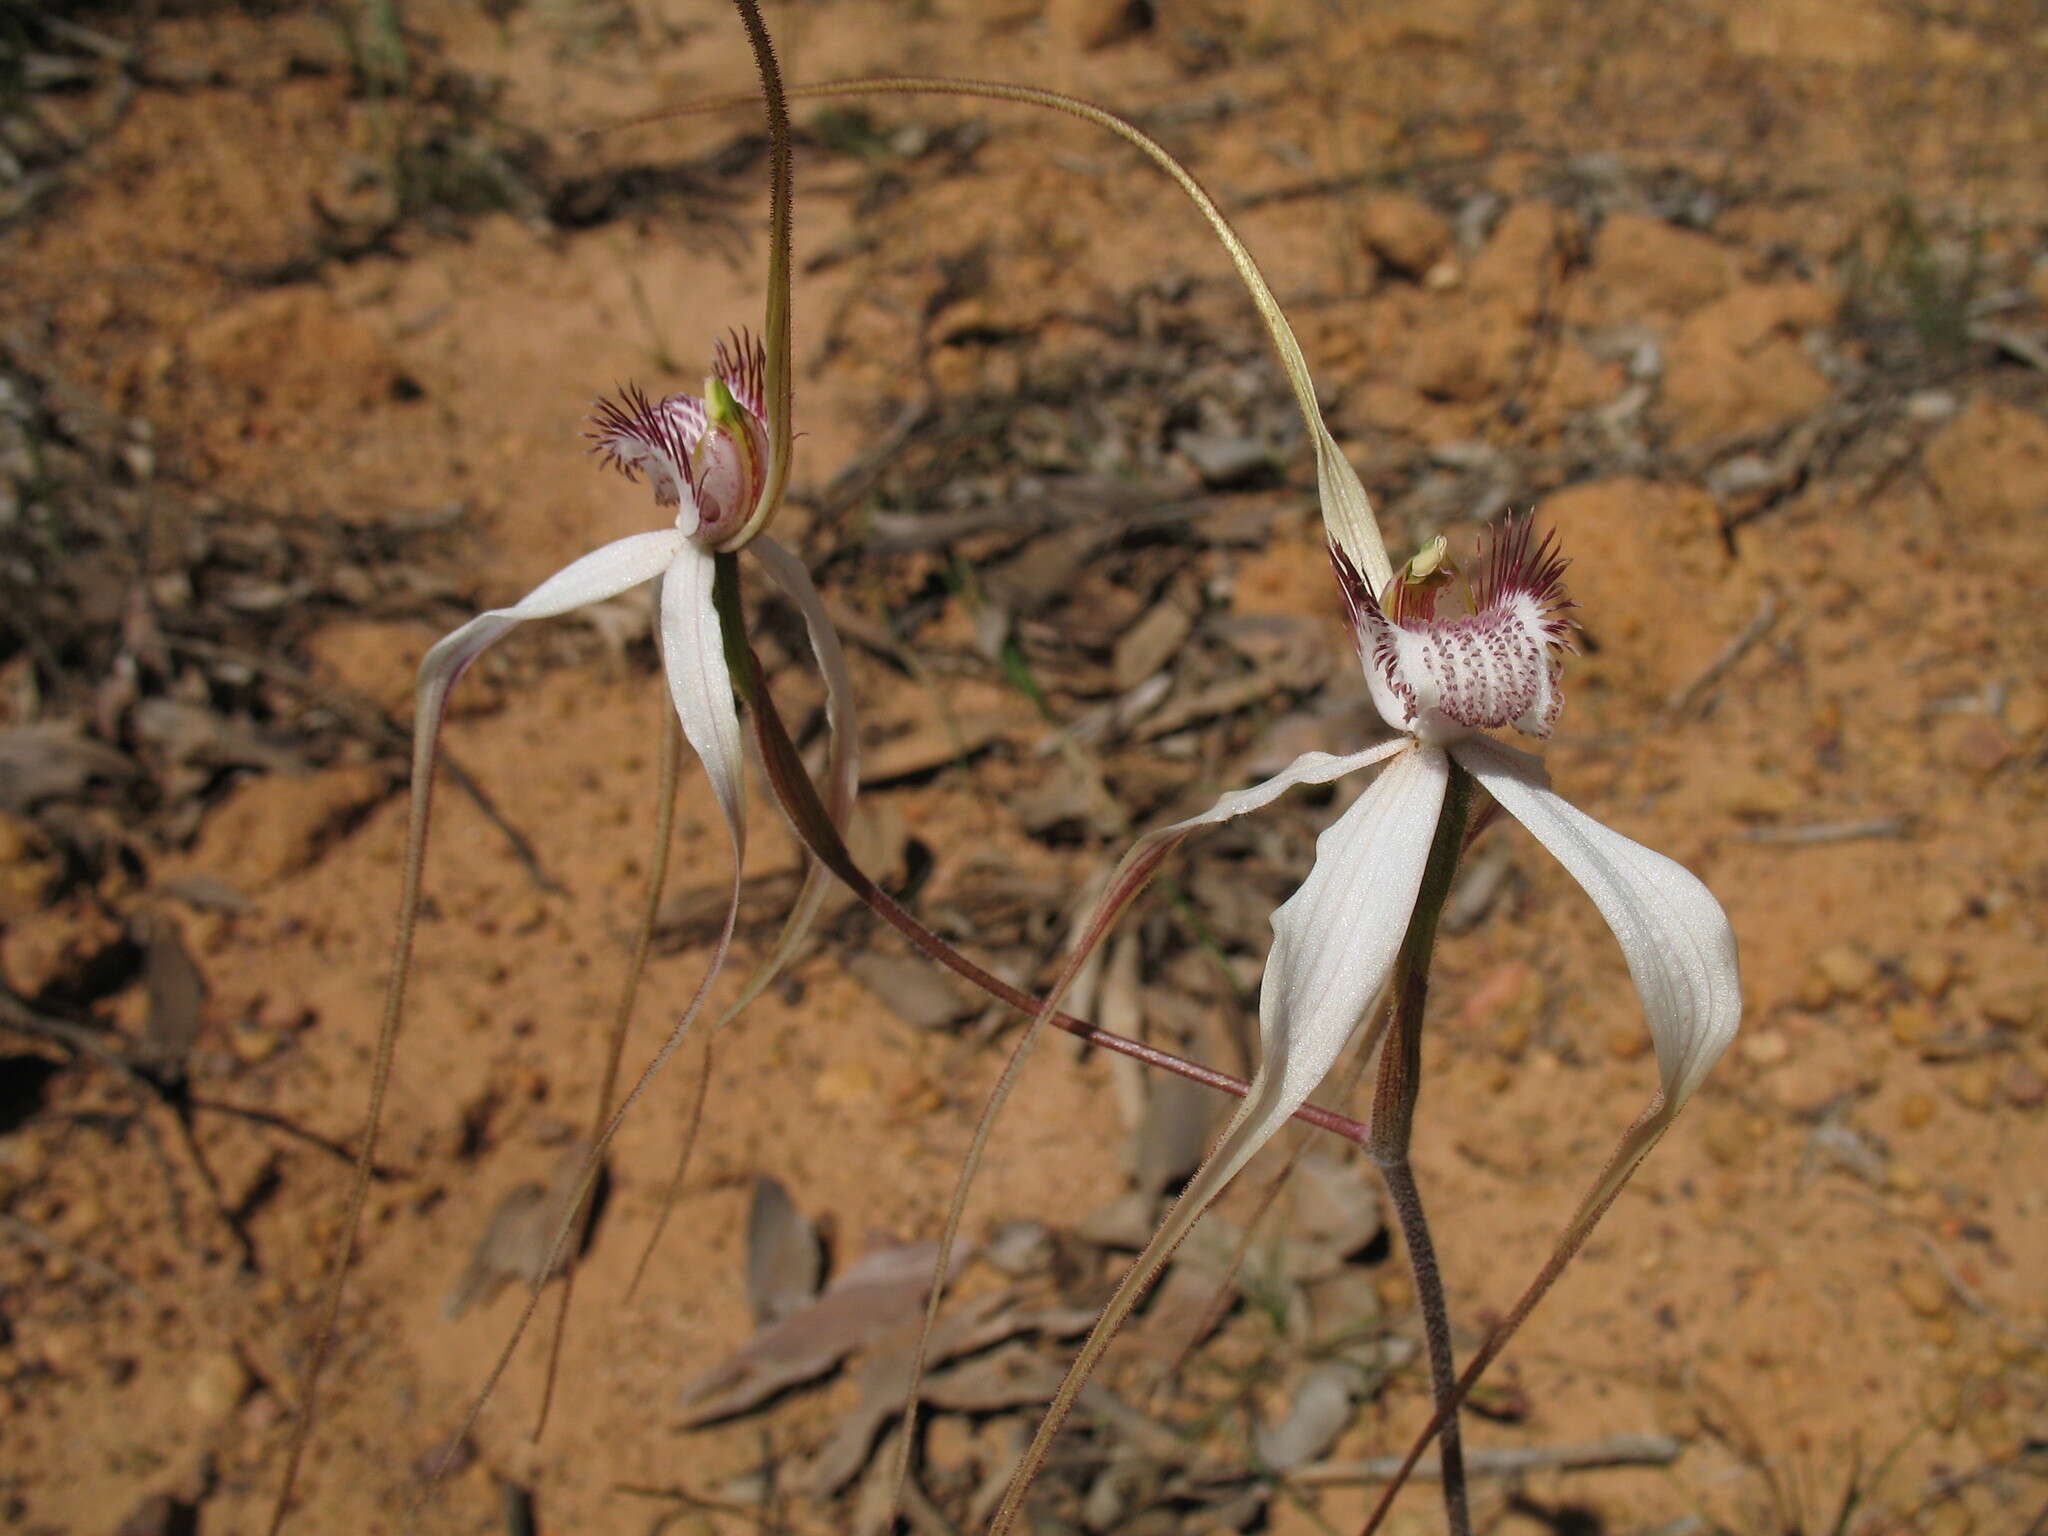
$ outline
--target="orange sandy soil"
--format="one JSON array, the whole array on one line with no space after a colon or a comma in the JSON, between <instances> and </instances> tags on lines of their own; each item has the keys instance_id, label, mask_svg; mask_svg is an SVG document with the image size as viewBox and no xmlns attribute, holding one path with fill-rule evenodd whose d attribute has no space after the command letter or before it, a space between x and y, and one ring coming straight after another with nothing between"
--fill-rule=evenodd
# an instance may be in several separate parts
<instances>
[{"instance_id":1,"label":"orange sandy soil","mask_svg":"<svg viewBox=\"0 0 2048 1536\"><path fill-rule=\"evenodd\" d=\"M1591 639L1548 761L1562 793L1709 880L1740 935L1748 996L1744 1036L1501 1367L1530 1405L1519 1424L1471 1423L1470 1445L1564 1444L1647 1430L1689 1439L1673 1468L1530 1478L1515 1504L1481 1496L1491 1531L1820 1530L1857 1467L1871 1494L1855 1532L2021 1533L2048 1495L2021 1448L2048 1420L2043 781L2047 446L2042 375L2010 356L1954 367L1924 411L1894 413L1732 531L1702 477L1732 444L1776 445L1848 394L1850 253L1905 198L1937 227L1972 230L2021 301L2001 322L2040 334L2048 12L2024 6L1775 0L1597 6L1520 0L1314 5L1162 1L1148 29L1090 48L1088 5L826 2L769 8L792 81L870 70L946 71L1048 83L1136 111L1228 101L1166 130L1226 203L1327 177L1327 192L1251 203L1240 224L1289 306L1366 481L1424 447L1474 438L1537 449L1631 382L1581 338L1634 323L1665 358L1648 413L1653 455L1544 493ZM661 698L644 670L522 638L472 677L447 739L564 886L542 894L464 797L442 794L412 1006L385 1129L386 1157L291 1531L499 1530L495 1475L532 1487L545 1531L645 1531L659 1510L616 1484L719 1486L772 1452L812 1446L852 1400L843 1382L711 1431L675 1430L676 1389L750 1331L741 1276L748 1179L770 1171L857 1252L865 1233L930 1236L1002 1045L913 1032L819 951L732 1032L716 1062L699 1159L652 1274L623 1299L670 1166L685 1070L621 1133L548 1434L530 1445L540 1352L524 1351L478 1425L478 1460L414 1518L415 1464L454 1428L517 1310L511 1293L449 1325L441 1304L498 1197L553 1168L562 1127L585 1117L646 856ZM148 420L189 482L266 505L376 520L463 501L478 532L475 592L500 601L604 539L652 525L644 493L594 471L575 437L584 403L625 377L662 381L643 305L692 384L709 337L760 315L759 192L730 210L739 235L663 214L561 232L496 213L262 286L241 275L312 251L311 193L335 199L370 130L318 17L215 14L154 24L157 55L207 68L210 83L146 91L58 200L6 238L5 323L36 328L73 382ZM192 1247L173 1240L149 1149L33 1120L0 1144L9 1210L132 1277L147 1296L112 1291L50 1253L0 1245L0 1494L18 1531L106 1533L147 1494L198 1491L207 1534L261 1530L347 1183L341 1162L240 1120L204 1119L201 1137L249 1212L261 1273L244 1276L200 1203ZM900 195L864 211L857 166L808 152L798 165L798 486L816 488L878 441L914 387L915 332L947 259L984 249L991 281L962 326L1027 338L933 353L940 392L1002 382L1014 347L1085 347L1063 311L1108 303L1168 269L1198 276L1208 325L1255 338L1219 253L1156 173L1085 127L961 103L884 106L883 122L990 121L969 175L906 173ZM1518 830L1503 828L1520 884L1492 919L1441 952L1417 1152L1465 1349L1509 1302L1655 1078L1619 954L1586 901ZM351 1144L359 1129L398 882L405 800L349 770L249 781L154 870L211 872L256 897L256 911L186 920L214 993L206 1056L220 1092ZM511 82L499 113L599 161L724 143L738 120L671 124L579 148L575 126L750 84L737 26L709 0L639 0L640 38L622 8L417 6L408 20L452 62ZM1123 1129L1104 1062L1043 1051L1002 1122L967 1220L1068 1219L1117 1192ZM883 795L942 862L983 848L1078 883L1111 849L1046 849L958 769ZM1301 496L1262 545L1207 556L1236 612L1319 613L1343 645L1310 504ZM1411 212L1385 195L1447 178L1505 201L1490 237L1415 282L1375 262L1365 232ZM1683 172L1729 193L1700 232L1619 207L1595 233L1562 194L1559 168L1596 154L1621 178ZM336 677L401 702L426 624L340 625L316 646ZM1416 1370L1364 1409L1338 1458L1401 1450L1427 1405ZM689 768L677 844L682 885L722 880L726 843ZM705 963L702 948L657 958L628 1060L643 1059ZM1770 601L1770 628L1681 709L1667 709ZM1771 842L1769 830L1896 817L1894 836ZM27 966L76 906L16 923L0 959ZM762 868L795 858L773 808L757 795L749 820ZM857 653L864 707L900 715L901 676ZM1031 713L987 671L1019 719L1002 783L1029 783ZM1441 1528L1427 1487L1403 1496L1400 1530ZM1397 1260L1376 1270L1396 1324L1412 1328ZM1356 1525L1364 1492L1320 1494L1331 1528ZM1845 1130L1875 1159L1861 1175L1829 1152ZM796 506L777 531L797 546L820 535ZM119 1102L80 1068L71 1103ZM1322 1529L1282 1500L1271 1530ZM701 1514L701 1530L752 1530L752 1517ZM798 1502L789 1529L830 1525Z\"/></svg>"}]
</instances>

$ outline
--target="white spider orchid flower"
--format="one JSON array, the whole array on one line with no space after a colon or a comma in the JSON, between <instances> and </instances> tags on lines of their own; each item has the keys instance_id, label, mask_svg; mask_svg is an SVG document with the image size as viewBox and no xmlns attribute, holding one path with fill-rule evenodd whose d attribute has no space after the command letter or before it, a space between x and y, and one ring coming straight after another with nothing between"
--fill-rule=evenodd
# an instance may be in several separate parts
<instances>
[{"instance_id":1,"label":"white spider orchid flower","mask_svg":"<svg viewBox=\"0 0 2048 1536\"><path fill-rule=\"evenodd\" d=\"M1620 943L1655 1046L1660 1087L1580 1207L1569 1230L1582 1236L1699 1085L1736 1033L1742 1003L1734 938L1723 908L1695 875L1574 808L1550 788L1540 760L1481 733L1510 726L1534 738L1548 736L1560 710L1559 671L1571 637L1562 558L1549 537L1537 542L1526 516L1496 530L1469 586L1458 587L1436 541L1375 592L1334 538L1330 547L1373 700L1398 739L1343 757L1312 751L1263 784L1226 795L1207 812L1148 834L1124 857L1076 947L1085 954L1174 849L1193 832L1264 807L1297 785L1325 783L1379 764L1377 780L1320 835L1311 873L1271 918L1274 935L1260 997L1261 1061L1238 1111L1112 1298L1012 1484L1006 1516L1117 1326L1201 1214L1317 1088L1357 1033L1393 972L1418 902L1455 764L1488 790L1580 882Z\"/></svg>"},{"instance_id":2,"label":"white spider orchid flower","mask_svg":"<svg viewBox=\"0 0 2048 1536\"><path fill-rule=\"evenodd\" d=\"M569 564L512 606L482 613L435 644L420 672L421 722L438 722L447 690L486 648L523 621L556 616L616 597L656 577L661 581L658 631L664 672L683 735L701 760L728 827L736 870L744 858L743 753L738 713L713 591L719 552L744 541L804 616L836 705L846 698L843 662L823 606L801 562L758 531L766 516L777 445L772 441L764 385L765 350L757 340L743 333L719 343L703 395L674 394L654 402L632 385L597 404L592 417L593 452L631 479L645 478L659 507L675 509L672 526L620 538Z\"/></svg>"},{"instance_id":3,"label":"white spider orchid flower","mask_svg":"<svg viewBox=\"0 0 2048 1536\"><path fill-rule=\"evenodd\" d=\"M1529 518L1517 517L1495 532L1469 587L1468 612L1447 612L1449 576L1439 541L1374 594L1336 545L1331 548L1373 701L1399 739L1347 757L1310 753L1261 786L1234 793L1204 814L1165 831L1180 835L1265 805L1294 784L1326 782L1371 765L1385 764L1375 783L1320 836L1310 875L1271 918L1275 937L1260 992L1262 1063L1249 1094L1175 1214L1182 1231L1308 1097L1344 1050L1391 972L1413 913L1454 761L1488 791L1581 885L1620 942L1654 1045L1660 1078L1657 1097L1585 1204L1602 1204L1692 1095L1735 1034L1742 1006L1735 943L1724 910L1701 881L1680 865L1602 825L1551 790L1541 760L1480 733L1507 725L1536 738L1549 735L1561 706L1559 662L1571 639L1561 557L1552 538L1534 539Z\"/></svg>"},{"instance_id":4,"label":"white spider orchid flower","mask_svg":"<svg viewBox=\"0 0 2048 1536\"><path fill-rule=\"evenodd\" d=\"M726 911L709 961L694 993L624 1099L612 1108L608 1081L578 1194L553 1233L548 1271L562 1252L605 1145L680 1044L722 970L733 938L742 887L745 847L743 750L725 629L737 619L736 590L720 594L720 569L744 546L800 611L825 683L829 735L826 804L834 828L844 829L858 781L851 680L836 632L803 563L760 531L775 507L788 457L772 425L765 347L742 331L719 345L702 397L675 394L654 402L634 386L598 403L591 418L593 453L634 481L645 477L658 507L675 510L671 526L618 539L573 562L509 607L483 612L438 642L422 661L418 682L414 781L418 806L409 852L398 975L402 979L416 899L436 738L450 688L488 646L523 621L558 616L660 579L658 633L663 670L682 735L701 760L727 826L733 857ZM766 988L804 941L825 889L827 871L814 862L772 952L713 1026L732 1019ZM471 1423L504 1369L542 1294L536 1286L471 1413ZM382 1083L402 992L393 988L375 1081ZM373 1125L382 1087L373 1089Z\"/></svg>"}]
</instances>

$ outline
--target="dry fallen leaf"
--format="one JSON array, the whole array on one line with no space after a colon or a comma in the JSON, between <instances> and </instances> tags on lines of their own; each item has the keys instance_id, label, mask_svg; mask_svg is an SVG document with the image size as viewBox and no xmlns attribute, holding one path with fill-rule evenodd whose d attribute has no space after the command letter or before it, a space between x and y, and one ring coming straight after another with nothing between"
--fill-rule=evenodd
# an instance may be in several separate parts
<instances>
[{"instance_id":1,"label":"dry fallen leaf","mask_svg":"<svg viewBox=\"0 0 2048 1536\"><path fill-rule=\"evenodd\" d=\"M145 918L143 977L148 1001L148 1012L139 1054L152 1068L173 1076L182 1075L187 1057L201 1030L208 991L207 981L185 945L177 922L159 911Z\"/></svg>"},{"instance_id":2,"label":"dry fallen leaf","mask_svg":"<svg viewBox=\"0 0 2048 1536\"><path fill-rule=\"evenodd\" d=\"M1259 1426L1253 1433L1253 1448L1268 1469L1284 1472L1306 1464L1327 1450L1353 1417L1353 1392L1358 1383L1358 1373L1346 1365L1324 1364L1311 1368L1300 1382L1287 1415L1277 1423Z\"/></svg>"},{"instance_id":3,"label":"dry fallen leaf","mask_svg":"<svg viewBox=\"0 0 2048 1536\"><path fill-rule=\"evenodd\" d=\"M1063 1339L1086 1331L1096 1319L1093 1310L1071 1308L1031 1311L1015 1308L1010 1292L994 1292L970 1300L938 1323L930 1342L926 1364L932 1371L922 1390L922 1401L929 1407L979 1413L1051 1399L1065 1373L1063 1367L1020 1347L946 1372L937 1366L1029 1332ZM862 1398L811 1461L798 1481L816 1497L830 1496L858 1474L881 1427L904 1408L914 1357L916 1330L907 1327L885 1341L861 1367L856 1378Z\"/></svg>"},{"instance_id":4,"label":"dry fallen leaf","mask_svg":"<svg viewBox=\"0 0 2048 1536\"><path fill-rule=\"evenodd\" d=\"M44 801L80 798L93 780L126 782L138 776L137 766L125 755L63 726L36 725L0 729L0 809L21 813Z\"/></svg>"},{"instance_id":5,"label":"dry fallen leaf","mask_svg":"<svg viewBox=\"0 0 2048 1536\"><path fill-rule=\"evenodd\" d=\"M682 1425L690 1428L750 1409L782 1390L823 1375L856 1348L920 1315L939 1246L934 1241L907 1245L883 1243L873 1247L808 1305L761 1332L754 1340L684 1387ZM969 1254L956 1250L955 1269Z\"/></svg>"},{"instance_id":6,"label":"dry fallen leaf","mask_svg":"<svg viewBox=\"0 0 2048 1536\"><path fill-rule=\"evenodd\" d=\"M589 1146L579 1138L567 1146L548 1185L528 1182L515 1187L499 1203L462 1276L444 1301L444 1316L453 1321L470 1308L488 1302L509 1282L534 1287L566 1271L581 1251L594 1203L585 1200L579 1230L573 1234L554 1270L542 1274L549 1249L588 1158Z\"/></svg>"},{"instance_id":7,"label":"dry fallen leaf","mask_svg":"<svg viewBox=\"0 0 2048 1536\"><path fill-rule=\"evenodd\" d=\"M796 1208L783 1185L770 1176L756 1174L750 1207L747 1236L747 1286L757 1328L766 1328L801 1309L816 1296L823 1269L823 1249L813 1224Z\"/></svg>"},{"instance_id":8,"label":"dry fallen leaf","mask_svg":"<svg viewBox=\"0 0 2048 1536\"><path fill-rule=\"evenodd\" d=\"M847 956L841 964L848 973L906 1023L919 1030L936 1030L958 1022L978 1012L983 1004L946 973L921 958L883 954L871 951Z\"/></svg>"}]
</instances>

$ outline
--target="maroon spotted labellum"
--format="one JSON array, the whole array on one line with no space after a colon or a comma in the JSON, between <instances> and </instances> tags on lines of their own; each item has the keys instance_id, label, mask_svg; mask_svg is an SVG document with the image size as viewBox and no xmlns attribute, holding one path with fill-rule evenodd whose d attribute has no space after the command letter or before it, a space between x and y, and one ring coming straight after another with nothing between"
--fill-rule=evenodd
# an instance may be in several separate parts
<instances>
[{"instance_id":1,"label":"maroon spotted labellum","mask_svg":"<svg viewBox=\"0 0 2048 1536\"><path fill-rule=\"evenodd\" d=\"M701 397L679 392L653 402L638 386L624 386L617 399L603 398L593 411L593 451L631 480L645 473L658 505L678 508L677 526L683 533L714 545L743 526L754 510L767 482L770 459L764 388L765 352L760 341L744 331L717 343L712 374Z\"/></svg>"},{"instance_id":2,"label":"maroon spotted labellum","mask_svg":"<svg viewBox=\"0 0 2048 1536\"><path fill-rule=\"evenodd\" d=\"M1548 737L1563 702L1559 684L1561 654L1572 649L1571 603L1562 584L1567 561L1557 550L1554 533L1536 539L1529 515L1513 515L1491 533L1470 583L1461 582L1444 557L1441 538L1395 574L1385 590L1376 596L1335 543L1329 550L1353 625L1373 701L1388 724L1430 745L1446 745L1480 730L1510 726L1532 737Z\"/></svg>"}]
</instances>

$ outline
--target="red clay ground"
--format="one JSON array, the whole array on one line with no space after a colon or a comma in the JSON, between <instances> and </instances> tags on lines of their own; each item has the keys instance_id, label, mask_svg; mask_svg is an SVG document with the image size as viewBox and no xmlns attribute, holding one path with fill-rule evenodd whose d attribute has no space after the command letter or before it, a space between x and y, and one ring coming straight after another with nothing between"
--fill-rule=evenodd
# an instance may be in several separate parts
<instances>
[{"instance_id":1,"label":"red clay ground","mask_svg":"<svg viewBox=\"0 0 2048 1536\"><path fill-rule=\"evenodd\" d=\"M1127 36L1085 3L903 6L834 0L770 10L792 81L880 69L968 73L1058 85L1147 116L1237 215L1296 323L1389 533L1469 532L1490 463L1563 539L1589 640L1549 762L1561 792L1709 880L1738 929L1749 1000L1743 1038L1501 1367L1520 1411L1467 1432L1480 1448L1675 1434L1687 1450L1670 1468L1537 1476L1479 1499L1489 1531L1827 1531L1845 1485L1866 1493L1847 1532L2038 1531L2048 1384L2048 982L2043 975L2044 600L2047 12L2036 6L1739 0L1694 5L1165 3ZM380 133L332 27L310 12L170 16L145 33L158 72L7 239L7 332L99 410L152 422L164 491L369 526L463 505L466 557L310 637L324 675L397 709L432 634L652 516L643 494L595 471L575 436L586 401L623 379L692 386L712 335L760 315L760 163L742 116L580 141L587 123L749 84L738 28L715 4L409 9L412 55L507 82L490 116L549 144L529 189L636 163L689 166L693 182L581 221L533 203L481 214L421 206L355 251L389 208ZM914 605L915 681L877 643L855 647L863 707L877 722L931 720L930 686L986 725L987 752L874 793L933 859L924 910L984 878L1070 893L1116 851L1106 831L1034 836L1018 806L1057 769L1035 708L974 645L972 589L947 580L950 553L868 554L873 495L818 517L824 487L880 448L906 403L1092 378L1082 411L1143 413L1096 354L1192 327L1273 388L1252 314L1178 194L1120 145L1016 110L914 101L851 122L799 107L799 501L777 525L870 638ZM461 794L441 795L426 922L378 1187L293 1531L395 1530L517 1311L511 1292L449 1324L442 1303L501 1195L550 1171L590 1101L646 861L661 704L644 655L567 624L479 667L447 738L561 886L544 892ZM540 1352L524 1352L479 1424L476 1457L409 1529L500 1529L499 1478L532 1490L542 1531L643 1531L680 1506L618 1491L644 1484L737 1499L732 1478L812 1449L855 1399L846 1379L711 1430L678 1431L678 1389L751 1331L742 1276L749 1181L770 1172L854 1254L875 1234L931 1236L1004 1039L917 1030L847 976L838 942L756 1007L718 1053L698 1160L652 1273L622 1300L668 1174L689 1068L618 1139L549 1432L529 1445ZM196 1127L259 1261L246 1271L175 1142L158 1158L119 1079L85 1061L56 1075L0 1137L0 1510L22 1532L108 1532L151 1494L195 1502L206 1533L260 1530L346 1185L341 1160L251 1120L201 1113ZM138 1030L147 986L82 982L146 908L178 923L212 993L190 1071L200 1090L352 1144L383 983L405 809L389 773L353 753L306 776L214 777L194 837L145 827L127 877L57 878L44 807L9 816L1 969L23 997L78 992L75 1017ZM1511 862L1504 896L1441 954L1418 1152L1464 1348L1509 1301L1654 1079L1620 957L1589 905L1521 833L1499 827L1479 847ZM1260 740L1353 748L1365 728L1296 442L1245 522L1188 536L1174 576L1208 636L1293 624L1328 652L1291 701L1120 752L1111 782L1147 825L1243 779ZM1120 1193L1125 1125L1106 1063L1054 1047L1037 1058L996 1136L968 1220L1071 1222ZM1402 1450L1427 1398L1417 1369L1365 1404L1333 1460ZM642 1060L705 963L702 943L656 958L628 1059ZM725 840L688 770L676 884L722 881ZM1073 577L1110 639L1158 597L1115 561ZM1272 1504L1272 1531L1355 1528L1366 1491L1329 1485ZM248 911L193 911L162 892L201 872L248 896ZM1413 1331L1397 1254L1365 1271L1394 1331ZM35 722L32 652L15 649L1 724ZM1047 666L1048 706L1071 719L1109 688ZM750 818L762 870L795 860L771 805ZM791 1500L773 1529L838 1529L846 1509ZM751 1507L689 1512L680 1529L763 1530ZM1426 1487L1403 1499L1404 1531L1439 1528ZM1217 1058L1243 1015L1197 1006ZM793 714L817 697L795 664L777 675ZM1298 875L1307 840L1259 850Z\"/></svg>"}]
</instances>

